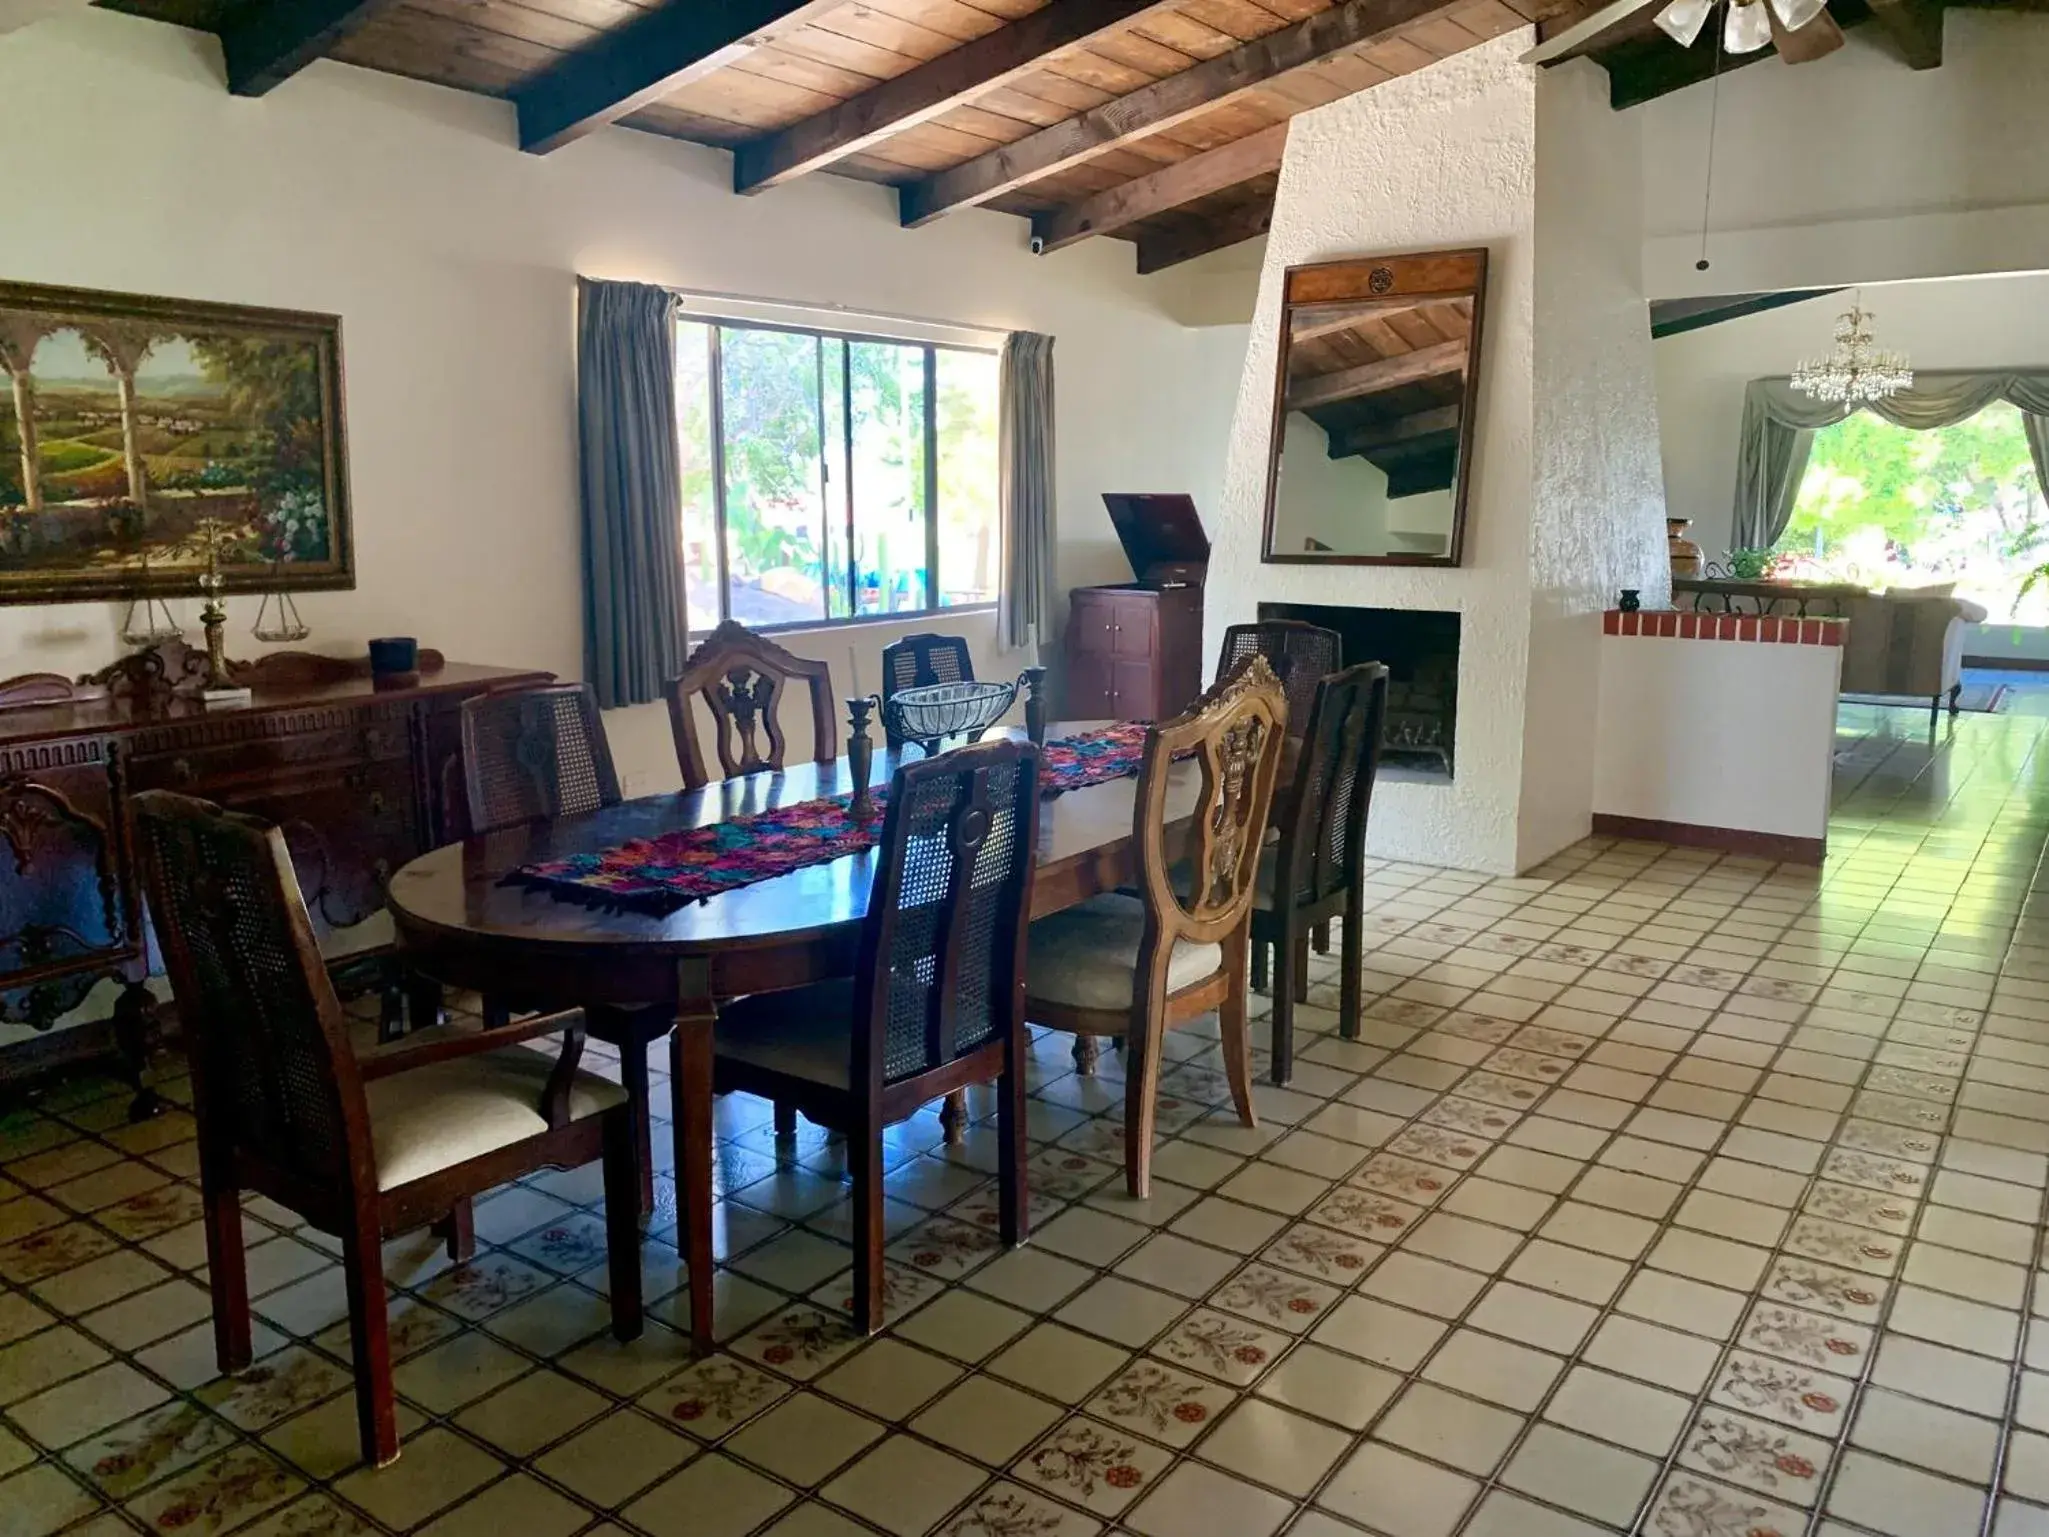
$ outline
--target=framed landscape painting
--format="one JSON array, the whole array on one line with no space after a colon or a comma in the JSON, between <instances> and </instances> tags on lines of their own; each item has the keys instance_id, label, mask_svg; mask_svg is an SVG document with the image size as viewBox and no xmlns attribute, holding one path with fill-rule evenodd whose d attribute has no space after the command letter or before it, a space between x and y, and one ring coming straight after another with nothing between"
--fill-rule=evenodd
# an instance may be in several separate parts
<instances>
[{"instance_id":1,"label":"framed landscape painting","mask_svg":"<svg viewBox=\"0 0 2049 1537\"><path fill-rule=\"evenodd\" d=\"M230 591L350 588L354 583L343 420L340 322L335 316L0 283L0 604L194 594L212 550Z\"/></svg>"}]
</instances>

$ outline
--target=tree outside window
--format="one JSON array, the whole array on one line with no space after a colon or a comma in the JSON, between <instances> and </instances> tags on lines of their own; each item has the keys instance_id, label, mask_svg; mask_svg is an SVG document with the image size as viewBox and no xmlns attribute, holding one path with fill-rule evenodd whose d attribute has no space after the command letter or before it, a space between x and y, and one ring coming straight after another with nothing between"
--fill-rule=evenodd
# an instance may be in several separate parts
<instances>
[{"instance_id":1,"label":"tree outside window","mask_svg":"<svg viewBox=\"0 0 2049 1537\"><path fill-rule=\"evenodd\" d=\"M997 550L997 359L993 353L781 327L689 321L680 323L677 393L690 628L700 634L726 616L755 628L817 624L995 602Z\"/></svg>"},{"instance_id":2,"label":"tree outside window","mask_svg":"<svg viewBox=\"0 0 2049 1537\"><path fill-rule=\"evenodd\" d=\"M1878 589L1955 583L1956 592L1984 606L1996 622L2049 624L2049 585L2021 594L2028 573L2049 561L2049 510L2032 463L2017 407L1999 401L1956 426L1923 431L1898 427L1862 410L1816 434L1794 513L1779 544L1780 574L1794 579L1849 582Z\"/></svg>"}]
</instances>

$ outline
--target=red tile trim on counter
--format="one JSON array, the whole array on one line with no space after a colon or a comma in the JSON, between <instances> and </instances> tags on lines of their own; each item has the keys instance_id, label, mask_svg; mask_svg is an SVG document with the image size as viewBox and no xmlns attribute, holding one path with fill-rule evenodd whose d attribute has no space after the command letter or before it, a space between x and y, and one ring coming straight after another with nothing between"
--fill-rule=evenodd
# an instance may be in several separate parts
<instances>
[{"instance_id":1,"label":"red tile trim on counter","mask_svg":"<svg viewBox=\"0 0 2049 1537\"><path fill-rule=\"evenodd\" d=\"M1604 613L1603 631L1607 635L1838 646L1843 645L1849 621L1839 618L1703 613L1688 611L1626 611L1611 609Z\"/></svg>"}]
</instances>

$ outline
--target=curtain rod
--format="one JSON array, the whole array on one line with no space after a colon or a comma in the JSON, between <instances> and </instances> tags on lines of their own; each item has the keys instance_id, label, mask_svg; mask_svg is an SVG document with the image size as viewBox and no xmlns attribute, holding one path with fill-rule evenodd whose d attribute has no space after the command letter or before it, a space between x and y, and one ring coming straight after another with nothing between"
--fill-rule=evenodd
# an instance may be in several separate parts
<instances>
[{"instance_id":1,"label":"curtain rod","mask_svg":"<svg viewBox=\"0 0 2049 1537\"><path fill-rule=\"evenodd\" d=\"M729 303L818 314L830 314L853 320L865 320L915 326L982 338L1005 335L1014 328L998 325L972 325L886 311L865 309L829 301L795 301L715 291L697 290L663 284L680 299L712 303Z\"/></svg>"}]
</instances>

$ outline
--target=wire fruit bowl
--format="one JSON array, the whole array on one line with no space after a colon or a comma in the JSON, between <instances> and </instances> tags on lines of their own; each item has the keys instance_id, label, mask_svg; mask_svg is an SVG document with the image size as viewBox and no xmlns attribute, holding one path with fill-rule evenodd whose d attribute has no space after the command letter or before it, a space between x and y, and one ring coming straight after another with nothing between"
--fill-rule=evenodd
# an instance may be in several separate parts
<instances>
[{"instance_id":1,"label":"wire fruit bowl","mask_svg":"<svg viewBox=\"0 0 2049 1537\"><path fill-rule=\"evenodd\" d=\"M1009 683L981 682L948 682L900 690L886 698L881 709L887 730L896 737L918 743L928 757L934 754L945 737L978 734L996 724L1011 709L1022 680Z\"/></svg>"}]
</instances>

